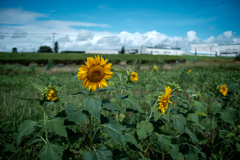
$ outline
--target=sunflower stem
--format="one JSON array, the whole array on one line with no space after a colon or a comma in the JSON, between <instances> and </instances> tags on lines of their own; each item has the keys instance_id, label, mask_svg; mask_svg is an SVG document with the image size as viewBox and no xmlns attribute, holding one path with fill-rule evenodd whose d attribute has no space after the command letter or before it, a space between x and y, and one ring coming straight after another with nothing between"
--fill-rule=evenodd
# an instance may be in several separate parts
<instances>
[{"instance_id":1,"label":"sunflower stem","mask_svg":"<svg viewBox=\"0 0 240 160\"><path fill-rule=\"evenodd\" d=\"M48 119L47 114L46 107L46 103L45 101L43 106L44 116L44 127L46 140L47 144L49 142L48 139L48 131L46 129L47 117Z\"/></svg>"},{"instance_id":2,"label":"sunflower stem","mask_svg":"<svg viewBox=\"0 0 240 160\"><path fill-rule=\"evenodd\" d=\"M93 145L93 141L92 137L93 139L92 134L92 116L90 113L89 118L89 133L90 143L90 147L91 149Z\"/></svg>"},{"instance_id":3,"label":"sunflower stem","mask_svg":"<svg viewBox=\"0 0 240 160\"><path fill-rule=\"evenodd\" d=\"M151 118L153 111L153 106L154 108L158 101L157 99L154 104L151 108L151 111L150 116L149 116L147 121L149 121Z\"/></svg>"}]
</instances>

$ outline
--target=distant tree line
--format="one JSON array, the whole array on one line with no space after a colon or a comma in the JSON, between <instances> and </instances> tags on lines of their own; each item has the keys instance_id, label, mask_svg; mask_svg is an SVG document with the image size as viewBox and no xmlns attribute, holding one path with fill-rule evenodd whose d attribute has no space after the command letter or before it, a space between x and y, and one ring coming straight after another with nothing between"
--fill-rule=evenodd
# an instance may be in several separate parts
<instances>
[{"instance_id":1,"label":"distant tree line","mask_svg":"<svg viewBox=\"0 0 240 160\"><path fill-rule=\"evenodd\" d=\"M52 48L46 45L44 46L40 46L38 50L38 53L53 53L53 52ZM54 53L58 53L59 47L58 46L58 42L55 42L54 47ZM13 47L12 49L12 53L17 53L18 52L16 47Z\"/></svg>"}]
</instances>

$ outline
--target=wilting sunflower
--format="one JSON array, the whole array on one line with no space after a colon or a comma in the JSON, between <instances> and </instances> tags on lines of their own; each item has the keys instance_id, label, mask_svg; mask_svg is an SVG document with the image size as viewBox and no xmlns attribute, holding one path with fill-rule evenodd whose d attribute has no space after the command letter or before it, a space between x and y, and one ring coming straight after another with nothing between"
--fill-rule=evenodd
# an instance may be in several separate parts
<instances>
[{"instance_id":1,"label":"wilting sunflower","mask_svg":"<svg viewBox=\"0 0 240 160\"><path fill-rule=\"evenodd\" d=\"M132 82L134 82L138 80L138 74L135 72L131 72L131 78L130 78Z\"/></svg>"},{"instance_id":2,"label":"wilting sunflower","mask_svg":"<svg viewBox=\"0 0 240 160\"><path fill-rule=\"evenodd\" d=\"M78 75L78 79L83 80L84 80L82 83L85 88L88 87L90 91L91 89L95 91L97 89L101 88L105 88L105 86L108 86L106 79L109 79L113 77L111 75L114 73L110 71L112 69L111 65L113 65L110 63L106 64L107 62L107 58L105 61L103 57L100 58L99 55L97 56L94 57L96 58L90 57L87 58L87 62L84 63L87 65L82 65L79 69Z\"/></svg>"},{"instance_id":3,"label":"wilting sunflower","mask_svg":"<svg viewBox=\"0 0 240 160\"><path fill-rule=\"evenodd\" d=\"M223 94L225 96L226 95L228 90L226 85L225 84L219 87L219 92Z\"/></svg>"},{"instance_id":4,"label":"wilting sunflower","mask_svg":"<svg viewBox=\"0 0 240 160\"><path fill-rule=\"evenodd\" d=\"M170 97L173 95L170 95L172 91L170 87L168 86L167 88L165 85L165 94L162 95L160 99L158 99L159 101L158 105L160 106L157 108L161 110L161 114L164 114L166 109L168 108L168 103L173 103L170 101Z\"/></svg>"},{"instance_id":5,"label":"wilting sunflower","mask_svg":"<svg viewBox=\"0 0 240 160\"><path fill-rule=\"evenodd\" d=\"M190 70L186 72L188 73L187 74L191 72L191 70Z\"/></svg>"}]
</instances>

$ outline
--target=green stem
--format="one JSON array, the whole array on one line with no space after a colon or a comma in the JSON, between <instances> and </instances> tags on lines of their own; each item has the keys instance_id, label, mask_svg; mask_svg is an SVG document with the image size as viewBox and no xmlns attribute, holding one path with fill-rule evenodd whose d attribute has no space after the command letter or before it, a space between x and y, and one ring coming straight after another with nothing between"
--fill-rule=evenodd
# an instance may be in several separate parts
<instances>
[{"instance_id":1,"label":"green stem","mask_svg":"<svg viewBox=\"0 0 240 160\"><path fill-rule=\"evenodd\" d=\"M164 160L164 153L162 149L162 160Z\"/></svg>"},{"instance_id":2,"label":"green stem","mask_svg":"<svg viewBox=\"0 0 240 160\"><path fill-rule=\"evenodd\" d=\"M90 143L90 147L91 149L93 145L93 141L92 137L93 139L92 134L92 116L90 113L89 118L89 133Z\"/></svg>"},{"instance_id":3,"label":"green stem","mask_svg":"<svg viewBox=\"0 0 240 160\"><path fill-rule=\"evenodd\" d=\"M43 106L44 116L44 127L46 139L47 144L49 142L48 139L48 131L46 129L47 117L48 119L47 115L46 106L46 101Z\"/></svg>"},{"instance_id":4,"label":"green stem","mask_svg":"<svg viewBox=\"0 0 240 160\"><path fill-rule=\"evenodd\" d=\"M156 101L152 107L151 108L151 112L149 117L147 121L149 121L151 118L153 111L153 106L154 108L158 101L157 99Z\"/></svg>"}]
</instances>

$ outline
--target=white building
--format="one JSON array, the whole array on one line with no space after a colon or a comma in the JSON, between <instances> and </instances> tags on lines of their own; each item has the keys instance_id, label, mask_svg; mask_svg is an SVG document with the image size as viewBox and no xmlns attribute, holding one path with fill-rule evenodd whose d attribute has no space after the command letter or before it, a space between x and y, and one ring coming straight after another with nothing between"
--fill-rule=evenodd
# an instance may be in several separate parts
<instances>
[{"instance_id":1,"label":"white building","mask_svg":"<svg viewBox=\"0 0 240 160\"><path fill-rule=\"evenodd\" d=\"M216 56L214 55L221 56L237 56L235 55L240 54L240 44L219 44L213 43L215 44L191 44L191 51L189 52L199 55L209 55Z\"/></svg>"},{"instance_id":2,"label":"white building","mask_svg":"<svg viewBox=\"0 0 240 160\"><path fill-rule=\"evenodd\" d=\"M118 54L118 51L114 51L104 50L86 50L85 53L88 54Z\"/></svg>"},{"instance_id":3,"label":"white building","mask_svg":"<svg viewBox=\"0 0 240 160\"><path fill-rule=\"evenodd\" d=\"M126 54L133 53L139 54L143 54L160 55L183 55L181 54L185 51L181 51L180 48L163 47L150 47L144 46L140 46L138 47L126 48L125 51Z\"/></svg>"}]
</instances>

